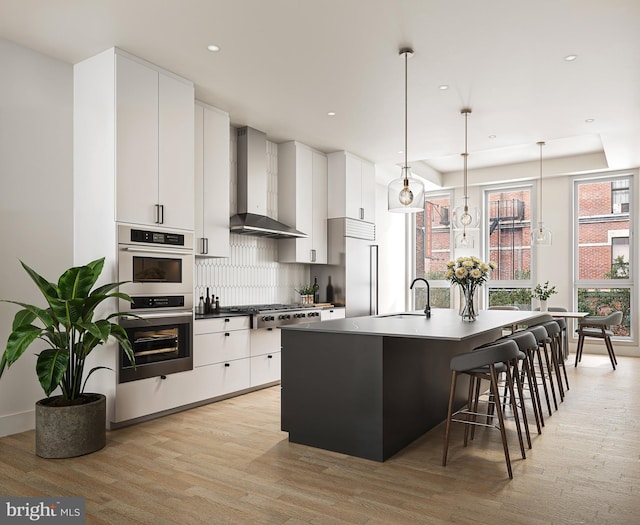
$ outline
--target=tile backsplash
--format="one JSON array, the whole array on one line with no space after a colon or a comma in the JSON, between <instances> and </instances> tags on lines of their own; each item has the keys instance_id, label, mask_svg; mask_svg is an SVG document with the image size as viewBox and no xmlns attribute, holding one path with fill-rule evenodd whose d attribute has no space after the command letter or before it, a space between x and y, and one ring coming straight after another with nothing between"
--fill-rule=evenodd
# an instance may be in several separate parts
<instances>
[{"instance_id":1,"label":"tile backsplash","mask_svg":"<svg viewBox=\"0 0 640 525\"><path fill-rule=\"evenodd\" d=\"M195 303L206 294L206 288L210 287L210 293L219 297L221 306L227 306L253 304L290 303L299 301L295 288L309 280L309 265L301 264L283 264L278 262L278 240L244 235L230 234L230 258L196 259L194 281ZM267 141L267 215L277 220L277 144ZM232 127L230 146L231 171L230 190L230 215L235 214L237 209L236 140L236 129Z\"/></svg>"}]
</instances>

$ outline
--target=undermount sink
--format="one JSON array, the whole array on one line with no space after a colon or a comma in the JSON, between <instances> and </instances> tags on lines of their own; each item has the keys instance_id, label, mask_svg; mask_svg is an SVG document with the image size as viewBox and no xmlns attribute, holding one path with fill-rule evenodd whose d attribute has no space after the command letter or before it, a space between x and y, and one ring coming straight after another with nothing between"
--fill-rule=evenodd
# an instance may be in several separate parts
<instances>
[{"instance_id":1,"label":"undermount sink","mask_svg":"<svg viewBox=\"0 0 640 525\"><path fill-rule=\"evenodd\" d=\"M382 315L377 317L384 318L409 319L413 319L417 317L425 317L425 313L398 313L396 314Z\"/></svg>"}]
</instances>

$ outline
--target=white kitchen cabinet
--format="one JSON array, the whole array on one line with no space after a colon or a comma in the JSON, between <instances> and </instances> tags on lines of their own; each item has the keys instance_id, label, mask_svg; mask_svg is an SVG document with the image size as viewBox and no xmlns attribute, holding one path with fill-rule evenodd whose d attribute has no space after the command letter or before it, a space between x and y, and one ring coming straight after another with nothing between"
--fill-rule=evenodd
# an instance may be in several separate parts
<instances>
[{"instance_id":1,"label":"white kitchen cabinet","mask_svg":"<svg viewBox=\"0 0 640 525\"><path fill-rule=\"evenodd\" d=\"M278 145L278 219L302 232L308 234L307 238L279 240L279 262L312 263L327 264L327 160L326 155L297 142L288 142Z\"/></svg>"},{"instance_id":2,"label":"white kitchen cabinet","mask_svg":"<svg viewBox=\"0 0 640 525\"><path fill-rule=\"evenodd\" d=\"M248 316L236 316L234 317L212 318L195 321L194 329L194 367L198 367L223 362L240 359L250 358L250 322Z\"/></svg>"},{"instance_id":3,"label":"white kitchen cabinet","mask_svg":"<svg viewBox=\"0 0 640 525\"><path fill-rule=\"evenodd\" d=\"M346 317L346 309L342 307L336 307L332 308L326 308L320 311L320 320L323 321L335 319L342 319Z\"/></svg>"},{"instance_id":4,"label":"white kitchen cabinet","mask_svg":"<svg viewBox=\"0 0 640 525\"><path fill-rule=\"evenodd\" d=\"M118 384L116 390L114 422L118 423L162 412L242 390L249 387L250 379L250 359L242 359L222 362L197 368L191 371L169 374L163 377L156 377Z\"/></svg>"},{"instance_id":5,"label":"white kitchen cabinet","mask_svg":"<svg viewBox=\"0 0 640 525\"><path fill-rule=\"evenodd\" d=\"M337 218L346 217L375 223L375 173L373 164L346 151L339 151L328 154L328 194L330 198L328 202L328 218Z\"/></svg>"},{"instance_id":6,"label":"white kitchen cabinet","mask_svg":"<svg viewBox=\"0 0 640 525\"><path fill-rule=\"evenodd\" d=\"M265 385L269 383L280 381L281 377L281 352L275 352L252 357L251 359L250 374L250 383L252 387L256 386Z\"/></svg>"},{"instance_id":7,"label":"white kitchen cabinet","mask_svg":"<svg viewBox=\"0 0 640 525\"><path fill-rule=\"evenodd\" d=\"M195 109L195 234L197 241L196 256L211 257L228 257L230 253L229 219L230 215L229 197L230 171L230 121L228 113L200 102L196 100Z\"/></svg>"},{"instance_id":8,"label":"white kitchen cabinet","mask_svg":"<svg viewBox=\"0 0 640 525\"><path fill-rule=\"evenodd\" d=\"M255 356L281 351L281 332L279 328L270 328L260 328L251 330L251 348L250 352L252 357Z\"/></svg>"},{"instance_id":9,"label":"white kitchen cabinet","mask_svg":"<svg viewBox=\"0 0 640 525\"><path fill-rule=\"evenodd\" d=\"M125 53L118 51L114 54L115 62L116 212L116 221L149 226L160 224L169 227L193 231L194 223L193 209L194 195L194 88L192 83Z\"/></svg>"},{"instance_id":10,"label":"white kitchen cabinet","mask_svg":"<svg viewBox=\"0 0 640 525\"><path fill-rule=\"evenodd\" d=\"M279 328L260 328L251 330L251 377L250 381L251 387L262 385L280 380L281 348L281 332Z\"/></svg>"}]
</instances>

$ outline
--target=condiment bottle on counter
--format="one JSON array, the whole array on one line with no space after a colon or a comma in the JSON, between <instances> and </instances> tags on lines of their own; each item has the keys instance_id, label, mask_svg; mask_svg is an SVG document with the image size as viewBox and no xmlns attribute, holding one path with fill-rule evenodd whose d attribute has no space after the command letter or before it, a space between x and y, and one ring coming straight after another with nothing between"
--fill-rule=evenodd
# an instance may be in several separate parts
<instances>
[{"instance_id":1,"label":"condiment bottle on counter","mask_svg":"<svg viewBox=\"0 0 640 525\"><path fill-rule=\"evenodd\" d=\"M210 298L209 289L207 286L206 291L206 295L204 311L205 314L210 314L212 310L211 300Z\"/></svg>"},{"instance_id":2,"label":"condiment bottle on counter","mask_svg":"<svg viewBox=\"0 0 640 525\"><path fill-rule=\"evenodd\" d=\"M205 297L201 296L200 297L198 308L196 313L200 314L204 314L205 312L205 305L204 298Z\"/></svg>"},{"instance_id":3,"label":"condiment bottle on counter","mask_svg":"<svg viewBox=\"0 0 640 525\"><path fill-rule=\"evenodd\" d=\"M334 299L334 292L333 287L331 281L331 276L328 276L328 284L326 290L326 299L328 303L332 303Z\"/></svg>"},{"instance_id":4,"label":"condiment bottle on counter","mask_svg":"<svg viewBox=\"0 0 640 525\"><path fill-rule=\"evenodd\" d=\"M220 310L219 297L215 297L215 313L220 313Z\"/></svg>"},{"instance_id":5,"label":"condiment bottle on counter","mask_svg":"<svg viewBox=\"0 0 640 525\"><path fill-rule=\"evenodd\" d=\"M319 302L319 286L317 281L317 277L314 277L314 282L312 287L313 289L313 300L314 304L320 303Z\"/></svg>"}]
</instances>

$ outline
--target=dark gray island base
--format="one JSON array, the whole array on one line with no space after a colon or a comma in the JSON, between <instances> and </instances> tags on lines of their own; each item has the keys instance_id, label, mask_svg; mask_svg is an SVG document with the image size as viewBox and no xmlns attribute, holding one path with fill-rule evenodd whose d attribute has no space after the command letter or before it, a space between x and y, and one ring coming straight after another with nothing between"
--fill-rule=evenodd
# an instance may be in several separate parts
<instances>
[{"instance_id":1,"label":"dark gray island base","mask_svg":"<svg viewBox=\"0 0 640 525\"><path fill-rule=\"evenodd\" d=\"M546 315L539 312L483 310L475 323L463 322L455 310L435 309L430 320L417 312L385 317L361 317L282 327L282 372L281 429L289 433L289 441L377 461L384 461L445 419L450 385L450 358L501 337L501 327L516 324L533 324ZM466 401L468 385L459 380L455 399L460 406Z\"/></svg>"}]
</instances>

